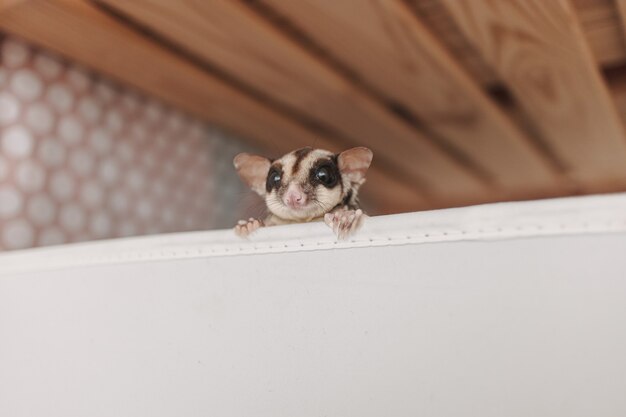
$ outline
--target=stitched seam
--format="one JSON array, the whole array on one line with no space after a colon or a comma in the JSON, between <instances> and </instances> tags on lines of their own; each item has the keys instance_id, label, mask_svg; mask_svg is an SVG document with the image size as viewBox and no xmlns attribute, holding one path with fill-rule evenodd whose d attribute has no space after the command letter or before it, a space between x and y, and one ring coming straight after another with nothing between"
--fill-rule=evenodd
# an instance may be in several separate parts
<instances>
[{"instance_id":1,"label":"stitched seam","mask_svg":"<svg viewBox=\"0 0 626 417\"><path fill-rule=\"evenodd\" d=\"M459 230L431 231L418 234L407 234L403 236L393 236L370 238L354 239L344 242L331 241L327 242L255 244L251 246L237 246L231 245L219 248L195 248L117 252L111 255L103 256L82 256L79 261L66 262L43 269L61 269L82 266L109 264L135 263L145 261L187 259L217 256L252 255L274 253L287 253L338 248L343 249L371 247L393 246L434 242L458 242L472 240L487 236L496 239L501 236L512 239L551 236L557 236L561 233L596 233L611 232L615 233L626 231L626 219L597 222L584 221L579 223L545 224L539 224L509 227L481 228L475 230L463 229ZM22 271L36 271L40 268L26 268Z\"/></svg>"}]
</instances>

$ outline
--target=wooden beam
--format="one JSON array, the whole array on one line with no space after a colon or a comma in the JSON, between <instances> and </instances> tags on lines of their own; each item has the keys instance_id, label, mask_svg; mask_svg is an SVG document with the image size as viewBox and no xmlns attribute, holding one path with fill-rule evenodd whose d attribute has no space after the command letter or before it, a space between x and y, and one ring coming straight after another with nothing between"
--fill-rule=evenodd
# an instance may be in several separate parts
<instances>
[{"instance_id":1,"label":"wooden beam","mask_svg":"<svg viewBox=\"0 0 626 417\"><path fill-rule=\"evenodd\" d=\"M617 6L621 29L622 37L624 39L626 39L626 0L615 0Z\"/></svg>"},{"instance_id":2,"label":"wooden beam","mask_svg":"<svg viewBox=\"0 0 626 417\"><path fill-rule=\"evenodd\" d=\"M626 61L626 40L622 35L620 19L615 0L571 0L571 4L579 21L595 60L599 66L614 66L622 64Z\"/></svg>"},{"instance_id":3,"label":"wooden beam","mask_svg":"<svg viewBox=\"0 0 626 417\"><path fill-rule=\"evenodd\" d=\"M589 190L626 184L626 140L623 127L608 93L607 87L599 72L570 3L564 0L511 0L503 2L482 0L463 1L443 0L463 31L497 72L513 93L517 101L531 118L545 139L568 169L568 175Z\"/></svg>"},{"instance_id":4,"label":"wooden beam","mask_svg":"<svg viewBox=\"0 0 626 417\"><path fill-rule=\"evenodd\" d=\"M533 143L496 105L414 15L403 1L395 0L302 0L295 2L279 0L261 0L304 30L307 35L355 72L379 93L404 106L432 131L439 136L445 138L483 168L498 185L518 191L556 188L556 170L538 150Z\"/></svg>"},{"instance_id":5,"label":"wooden beam","mask_svg":"<svg viewBox=\"0 0 626 417\"><path fill-rule=\"evenodd\" d=\"M286 117L265 107L205 72L173 55L86 2L70 0L47 1L35 0L26 2L0 13L0 28L42 46L48 48L124 83L140 89L169 103L251 140L278 155L298 147L312 144L337 151L339 143L323 136L314 134ZM364 189L376 206L385 207L386 211L399 210L408 211L428 207L419 190L375 165L368 176L369 183Z\"/></svg>"},{"instance_id":6,"label":"wooden beam","mask_svg":"<svg viewBox=\"0 0 626 417\"><path fill-rule=\"evenodd\" d=\"M100 11L86 2L69 0L51 1L31 0L0 15L0 28L64 55L124 83L129 84L194 114L214 122L223 127L247 136L261 137L278 147L293 140L290 135L303 132L296 125L283 123L277 115L213 77L208 75L196 67L177 58ZM308 137L313 139L313 135L307 132Z\"/></svg>"},{"instance_id":7,"label":"wooden beam","mask_svg":"<svg viewBox=\"0 0 626 417\"><path fill-rule=\"evenodd\" d=\"M0 13L4 12L8 10L13 7L17 6L22 3L24 3L31 0L4 0L0 1Z\"/></svg>"},{"instance_id":8,"label":"wooden beam","mask_svg":"<svg viewBox=\"0 0 626 417\"><path fill-rule=\"evenodd\" d=\"M626 60L626 40L623 36L622 26L617 11L615 0L571 0L572 5L579 20L585 36L591 48L594 58L598 66L611 67L624 64ZM473 50L473 48L467 46L465 37L459 35L458 28L441 0L404 0L411 4L419 12L420 16L431 30L435 33L437 38L449 48L453 54L473 76L477 80L484 86L493 86L498 84L500 80Z\"/></svg>"},{"instance_id":9,"label":"wooden beam","mask_svg":"<svg viewBox=\"0 0 626 417\"><path fill-rule=\"evenodd\" d=\"M445 198L452 194L471 198L477 194L485 195L486 187L479 180L418 132L325 63L307 51L245 5L237 1L175 2L168 0L101 0L106 4L218 68L266 97L340 134L351 142L371 147L377 155L411 177L421 177L434 195Z\"/></svg>"}]
</instances>

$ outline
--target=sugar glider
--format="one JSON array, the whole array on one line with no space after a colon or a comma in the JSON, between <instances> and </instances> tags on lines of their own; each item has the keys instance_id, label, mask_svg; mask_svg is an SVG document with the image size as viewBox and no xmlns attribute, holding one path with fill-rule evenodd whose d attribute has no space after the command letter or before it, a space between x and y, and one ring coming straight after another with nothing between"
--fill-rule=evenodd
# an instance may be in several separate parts
<instances>
[{"instance_id":1,"label":"sugar glider","mask_svg":"<svg viewBox=\"0 0 626 417\"><path fill-rule=\"evenodd\" d=\"M325 150L306 147L294 151L274 160L246 153L238 154L234 159L234 165L241 179L254 191L264 198L269 214L265 219L240 220L235 227L236 234L244 238L260 227L323 220L341 240L354 233L362 224L366 216L359 207L358 198L359 187L365 182L365 174L371 163L373 156L372 150L362 147L351 148L338 154Z\"/></svg>"}]
</instances>

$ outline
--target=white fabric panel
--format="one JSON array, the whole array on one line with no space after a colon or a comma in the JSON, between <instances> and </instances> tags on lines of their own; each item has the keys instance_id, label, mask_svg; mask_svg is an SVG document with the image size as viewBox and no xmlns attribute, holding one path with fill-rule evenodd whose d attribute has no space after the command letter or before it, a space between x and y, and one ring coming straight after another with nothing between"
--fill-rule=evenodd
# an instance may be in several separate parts
<instances>
[{"instance_id":1,"label":"white fabric panel","mask_svg":"<svg viewBox=\"0 0 626 417\"><path fill-rule=\"evenodd\" d=\"M536 202L504 204L372 219L354 242L334 244L323 224L270 228L248 242L235 241L227 231L124 240L0 255L0 416L416 416L607 416L626 415L626 209L626 196L616 195Z\"/></svg>"}]
</instances>

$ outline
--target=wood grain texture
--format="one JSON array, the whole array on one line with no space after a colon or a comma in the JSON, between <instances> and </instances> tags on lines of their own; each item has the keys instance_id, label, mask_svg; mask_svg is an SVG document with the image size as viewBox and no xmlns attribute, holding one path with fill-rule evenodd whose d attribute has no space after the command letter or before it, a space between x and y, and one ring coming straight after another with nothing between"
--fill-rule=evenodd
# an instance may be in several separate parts
<instances>
[{"instance_id":1,"label":"wood grain texture","mask_svg":"<svg viewBox=\"0 0 626 417\"><path fill-rule=\"evenodd\" d=\"M28 1L30 0L1 0L0 3L0 13L3 12L7 11L7 10L20 4Z\"/></svg>"},{"instance_id":2,"label":"wood grain texture","mask_svg":"<svg viewBox=\"0 0 626 417\"><path fill-rule=\"evenodd\" d=\"M618 14L621 25L622 31L622 38L626 40L626 0L615 0L617 7Z\"/></svg>"},{"instance_id":3,"label":"wood grain texture","mask_svg":"<svg viewBox=\"0 0 626 417\"><path fill-rule=\"evenodd\" d=\"M261 0L266 4L285 16L304 31L319 44L381 94L402 105L417 116L419 120L438 136L446 139L484 169L499 186L520 190L554 189L556 181L556 171L532 144L531 140L509 119L428 31L403 2L398 0L302 0L295 2L279 0Z\"/></svg>"},{"instance_id":4,"label":"wood grain texture","mask_svg":"<svg viewBox=\"0 0 626 417\"><path fill-rule=\"evenodd\" d=\"M618 77L613 77L607 81L610 83L610 92L615 103L623 123L626 124L626 73L620 73Z\"/></svg>"},{"instance_id":5,"label":"wood grain texture","mask_svg":"<svg viewBox=\"0 0 626 417\"><path fill-rule=\"evenodd\" d=\"M579 20L585 36L591 48L594 58L599 66L614 66L624 64L626 60L626 40L623 36L623 32L615 0L571 0L572 5ZM456 24L441 0L407 0L419 14L424 22L440 41L447 47L474 79L484 86L494 86L501 81L492 69L472 48L468 47L466 39L460 33Z\"/></svg>"},{"instance_id":6,"label":"wood grain texture","mask_svg":"<svg viewBox=\"0 0 626 417\"><path fill-rule=\"evenodd\" d=\"M485 0L460 1L445 0L446 5L464 32L515 95L516 99L567 168L569 176L588 190L624 185L626 181L626 140L621 122L569 2L562 0L512 0L504 2Z\"/></svg>"},{"instance_id":7,"label":"wood grain texture","mask_svg":"<svg viewBox=\"0 0 626 417\"><path fill-rule=\"evenodd\" d=\"M267 108L194 66L181 60L86 2L70 0L46 1L35 0L23 3L0 14L0 28L43 46L107 75L125 84L138 88L167 102L246 138L268 149L276 156L301 146L314 145L338 151L340 145L331 139L316 135L287 118ZM368 176L368 184L363 191L376 206L387 212L418 210L429 206L417 188L380 169L374 165Z\"/></svg>"},{"instance_id":8,"label":"wood grain texture","mask_svg":"<svg viewBox=\"0 0 626 417\"><path fill-rule=\"evenodd\" d=\"M622 29L620 18L615 0L571 0L571 4L577 16L586 39L598 66L611 66L620 65L626 62L626 39L621 35Z\"/></svg>"},{"instance_id":9,"label":"wood grain texture","mask_svg":"<svg viewBox=\"0 0 626 417\"><path fill-rule=\"evenodd\" d=\"M464 195L469 198L479 195L486 195L487 189L479 180L409 125L394 115L338 73L290 39L243 4L237 1L187 2L174 2L167 0L104 0L105 3L170 40L265 96L335 131L353 143L371 147L375 153L411 178L421 178L432 194L438 198L446 198L450 195Z\"/></svg>"}]
</instances>

